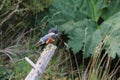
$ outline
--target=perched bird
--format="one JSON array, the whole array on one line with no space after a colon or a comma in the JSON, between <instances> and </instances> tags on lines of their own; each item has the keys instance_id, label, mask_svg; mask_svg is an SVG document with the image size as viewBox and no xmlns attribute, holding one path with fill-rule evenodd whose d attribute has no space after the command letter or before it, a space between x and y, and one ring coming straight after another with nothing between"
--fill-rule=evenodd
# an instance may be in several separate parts
<instances>
[{"instance_id":1,"label":"perched bird","mask_svg":"<svg viewBox=\"0 0 120 80\"><path fill-rule=\"evenodd\" d=\"M55 28L51 28L48 32L48 34L47 34L40 39L35 45L39 45L52 43L58 35L58 30Z\"/></svg>"}]
</instances>

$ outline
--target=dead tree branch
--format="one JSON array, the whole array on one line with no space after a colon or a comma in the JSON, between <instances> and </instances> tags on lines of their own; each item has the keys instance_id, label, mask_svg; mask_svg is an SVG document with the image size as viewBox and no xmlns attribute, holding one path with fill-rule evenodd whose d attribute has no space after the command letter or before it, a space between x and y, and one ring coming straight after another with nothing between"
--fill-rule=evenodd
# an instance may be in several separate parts
<instances>
[{"instance_id":1,"label":"dead tree branch","mask_svg":"<svg viewBox=\"0 0 120 80\"><path fill-rule=\"evenodd\" d=\"M55 51L57 47L52 44L48 44L47 46L41 54L41 55L38 60L36 64L33 63L29 58L25 58L28 63L30 63L30 64L33 68L32 69L25 79L26 80L39 80L40 76L41 77L45 70L49 62L54 54Z\"/></svg>"}]
</instances>

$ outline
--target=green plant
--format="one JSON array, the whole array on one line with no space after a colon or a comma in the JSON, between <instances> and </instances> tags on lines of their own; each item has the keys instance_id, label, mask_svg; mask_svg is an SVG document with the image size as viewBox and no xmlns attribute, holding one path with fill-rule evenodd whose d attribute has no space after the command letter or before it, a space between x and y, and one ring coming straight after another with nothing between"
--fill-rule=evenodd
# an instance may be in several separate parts
<instances>
[{"instance_id":1,"label":"green plant","mask_svg":"<svg viewBox=\"0 0 120 80\"><path fill-rule=\"evenodd\" d=\"M13 78L16 80L20 80L25 78L29 72L31 68L31 66L24 60L22 60L18 62L14 65L15 67L14 72L15 70L15 74Z\"/></svg>"},{"instance_id":2,"label":"green plant","mask_svg":"<svg viewBox=\"0 0 120 80\"><path fill-rule=\"evenodd\" d=\"M55 80L58 79L65 79L70 78L74 80L74 76L78 75L76 79L85 80L99 80L110 79L114 80L116 76L115 75L118 69L120 68L115 66L111 73L110 70L112 58L110 57L111 55L114 59L116 55L120 56L119 48L120 46L120 31L119 33L120 27L120 4L119 6L120 2L119 0L56 0L53 4L52 3L53 0L18 0L2 0L4 1L0 1L0 14L0 40L1 48L0 50L3 55L0 54L0 57L6 56L4 53L4 51L8 52L8 53L15 63L15 64L11 63L11 61L5 61L6 58L2 60L0 66L0 78L4 80L7 79L12 79L19 80L24 79L30 70L31 68L29 64L25 61L24 62L24 57L27 56L32 58L32 60L37 60L40 55L41 49L37 49L32 45L37 41L41 34L43 35L47 33L49 28L57 26L60 32L63 32L68 35L68 41L64 42L65 45L62 45L62 50L61 47L61 42L59 42L58 51L56 51L57 53L53 58L48 66L47 70L46 70L44 75L41 78L42 80L51 78ZM90 57L91 54L91 56L89 64L86 69L86 67L83 62L83 64L79 64L76 58L75 57L75 61L77 66L77 70L74 70L72 59L70 55L71 51L67 51L66 46L73 51L74 54L79 53L79 51L83 51L83 60L84 60L85 57ZM104 48L106 52L101 59L100 55L101 57L101 52ZM4 62L11 66L5 68L1 67L2 64L2 66L6 66ZM107 54L108 53L108 57L104 58ZM52 4L50 7L49 8L47 7L51 4ZM104 41L107 37L107 39L104 43ZM118 61L119 62L114 65L116 65L120 62ZM38 53L39 54L34 54L34 53ZM48 8L47 11L46 10L46 8ZM19 7L16 6L19 5ZM44 12L45 9L46 12ZM41 25L40 27L38 26Z\"/></svg>"},{"instance_id":3,"label":"green plant","mask_svg":"<svg viewBox=\"0 0 120 80\"><path fill-rule=\"evenodd\" d=\"M107 43L105 47L106 50L110 50L108 52L114 59L116 55L116 52L118 56L120 56L119 49L119 34L118 36L119 32L120 25L119 27L120 17L120 11L116 8L120 5L117 4L120 3L120 1L118 0L113 1L105 0L74 0L66 0L62 1L60 0L56 0L55 2L50 9L50 13L51 17L48 20L49 23L48 28L50 24L51 25L57 25L59 30L65 32L65 34L68 34L69 39L67 45L68 43L69 48L73 48L72 49L75 54L81 50L83 50L84 56L85 57L91 56L89 55L92 54L95 49L96 46L103 40L105 36L109 36L108 42ZM108 17L107 12L105 15L105 10L109 10L107 11L111 14ZM112 13L109 9L111 8L115 9ZM113 7L112 6L114 2L116 5L117 6ZM116 42L115 44L113 43ZM110 49L109 47L110 45Z\"/></svg>"},{"instance_id":4,"label":"green plant","mask_svg":"<svg viewBox=\"0 0 120 80\"><path fill-rule=\"evenodd\" d=\"M8 69L7 67L3 66L0 65L0 78L1 80L5 80L10 79L11 80L13 77L15 73L14 73L12 69Z\"/></svg>"},{"instance_id":5,"label":"green plant","mask_svg":"<svg viewBox=\"0 0 120 80\"><path fill-rule=\"evenodd\" d=\"M113 65L111 65L113 58L109 56L108 57L106 53L107 53L106 51L105 54L102 55L102 51L104 47L103 44L106 44L108 38L106 37L102 40L104 41L100 43L96 48L93 55L92 56L90 60L88 65L87 66L87 67L83 73L82 77L81 75L81 80L116 80L120 77L116 78L116 73L120 71L117 71L120 69L119 64L120 60L119 62L119 58L115 65L113 69L111 69L111 66Z\"/></svg>"},{"instance_id":6,"label":"green plant","mask_svg":"<svg viewBox=\"0 0 120 80\"><path fill-rule=\"evenodd\" d=\"M9 45L10 47L10 45L14 45L17 41L14 40L22 34L25 33L27 33L27 31L37 28L36 32L41 30L40 27L35 25L36 23L35 19L36 19L37 16L35 15L39 13L40 14L44 13L46 11L46 7L47 9L53 1L53 0L26 0L2 0L4 1L0 1L0 31L1 35L0 33L1 38L0 40L1 44L0 42L1 48L5 49L3 48L5 48ZM40 16L41 19L44 16ZM9 41L8 39L9 37ZM3 44L4 42L4 46Z\"/></svg>"}]
</instances>

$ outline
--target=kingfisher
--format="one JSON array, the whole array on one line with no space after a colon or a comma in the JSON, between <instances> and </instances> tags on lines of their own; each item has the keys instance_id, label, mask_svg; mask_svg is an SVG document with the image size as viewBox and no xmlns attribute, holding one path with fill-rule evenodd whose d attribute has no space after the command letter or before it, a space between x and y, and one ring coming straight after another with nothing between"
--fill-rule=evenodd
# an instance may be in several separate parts
<instances>
[{"instance_id":1,"label":"kingfisher","mask_svg":"<svg viewBox=\"0 0 120 80\"><path fill-rule=\"evenodd\" d=\"M58 35L58 30L55 28L51 28L48 32L48 34L47 34L41 38L40 39L35 45L41 45L46 44L53 43L56 38Z\"/></svg>"}]
</instances>

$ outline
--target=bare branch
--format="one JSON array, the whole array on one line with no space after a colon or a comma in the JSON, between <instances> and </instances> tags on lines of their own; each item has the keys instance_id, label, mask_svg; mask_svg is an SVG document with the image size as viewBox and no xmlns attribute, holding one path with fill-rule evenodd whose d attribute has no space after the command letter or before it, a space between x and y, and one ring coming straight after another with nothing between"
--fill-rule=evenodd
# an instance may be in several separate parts
<instances>
[{"instance_id":1,"label":"bare branch","mask_svg":"<svg viewBox=\"0 0 120 80\"><path fill-rule=\"evenodd\" d=\"M57 47L52 44L48 44L47 46L41 54L41 55L38 60L36 64L35 64L30 60L27 58L27 60L30 64L30 66L31 64L33 68L32 69L25 79L26 80L39 80L39 77L41 77L45 70L49 62L54 54L55 51Z\"/></svg>"},{"instance_id":2,"label":"bare branch","mask_svg":"<svg viewBox=\"0 0 120 80\"><path fill-rule=\"evenodd\" d=\"M27 57L25 57L25 59L35 70L36 66L35 68L36 65Z\"/></svg>"}]
</instances>

